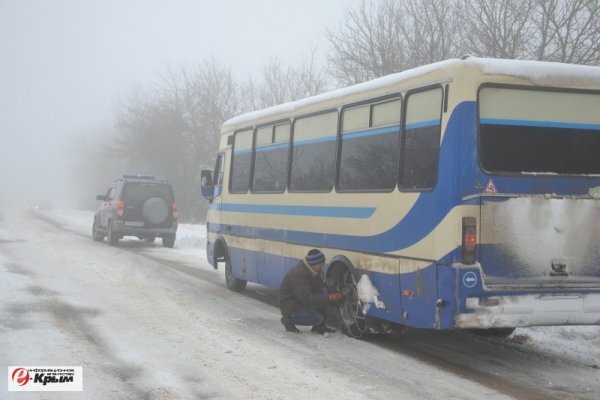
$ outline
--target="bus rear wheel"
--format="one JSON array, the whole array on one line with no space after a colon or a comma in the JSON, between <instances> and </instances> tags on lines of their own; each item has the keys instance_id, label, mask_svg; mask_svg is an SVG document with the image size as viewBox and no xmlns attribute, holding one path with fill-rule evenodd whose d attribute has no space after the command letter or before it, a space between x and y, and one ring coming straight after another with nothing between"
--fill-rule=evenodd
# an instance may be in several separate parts
<instances>
[{"instance_id":1,"label":"bus rear wheel","mask_svg":"<svg viewBox=\"0 0 600 400\"><path fill-rule=\"evenodd\" d=\"M244 290L247 284L247 281L234 277L231 264L230 258L227 254L225 261L226 262L225 269L225 275L226 285L228 289L236 292L240 292Z\"/></svg>"}]
</instances>

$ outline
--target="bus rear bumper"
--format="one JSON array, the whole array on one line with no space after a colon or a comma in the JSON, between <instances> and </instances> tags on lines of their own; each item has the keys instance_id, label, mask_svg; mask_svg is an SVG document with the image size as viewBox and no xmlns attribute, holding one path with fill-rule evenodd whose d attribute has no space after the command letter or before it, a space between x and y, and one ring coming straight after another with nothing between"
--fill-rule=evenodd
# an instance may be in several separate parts
<instances>
[{"instance_id":1,"label":"bus rear bumper","mask_svg":"<svg viewBox=\"0 0 600 400\"><path fill-rule=\"evenodd\" d=\"M484 298L478 297L468 297L465 304L467 312L458 314L455 320L455 327L460 328L487 328L566 325L600 325L600 294L596 293L586 294L536 295L519 295L493 296Z\"/></svg>"}]
</instances>

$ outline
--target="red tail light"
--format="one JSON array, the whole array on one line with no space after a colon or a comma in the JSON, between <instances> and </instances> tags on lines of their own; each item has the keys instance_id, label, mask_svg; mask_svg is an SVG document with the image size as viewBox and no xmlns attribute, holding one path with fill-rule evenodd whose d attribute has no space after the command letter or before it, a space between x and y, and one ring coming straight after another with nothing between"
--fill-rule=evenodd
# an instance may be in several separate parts
<instances>
[{"instance_id":1,"label":"red tail light","mask_svg":"<svg viewBox=\"0 0 600 400\"><path fill-rule=\"evenodd\" d=\"M116 214L118 218L123 218L125 205L124 201L116 201L115 200L114 205L116 209Z\"/></svg>"},{"instance_id":2,"label":"red tail light","mask_svg":"<svg viewBox=\"0 0 600 400\"><path fill-rule=\"evenodd\" d=\"M176 203L174 203L172 204L173 218L177 219L178 217L178 207Z\"/></svg>"},{"instance_id":3,"label":"red tail light","mask_svg":"<svg viewBox=\"0 0 600 400\"><path fill-rule=\"evenodd\" d=\"M477 243L476 230L476 218L472 217L463 217L462 222L462 264L474 264L476 260L476 256L475 251Z\"/></svg>"}]
</instances>

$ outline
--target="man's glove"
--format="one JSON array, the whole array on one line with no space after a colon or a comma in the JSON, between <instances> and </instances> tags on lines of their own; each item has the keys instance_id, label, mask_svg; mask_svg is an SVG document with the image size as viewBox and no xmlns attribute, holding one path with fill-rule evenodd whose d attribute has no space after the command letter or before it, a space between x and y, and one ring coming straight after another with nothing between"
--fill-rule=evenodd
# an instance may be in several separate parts
<instances>
[{"instance_id":1,"label":"man's glove","mask_svg":"<svg viewBox=\"0 0 600 400\"><path fill-rule=\"evenodd\" d=\"M328 297L330 302L334 303L338 303L342 301L344 297L343 293L339 292L331 292L333 293L329 293Z\"/></svg>"}]
</instances>

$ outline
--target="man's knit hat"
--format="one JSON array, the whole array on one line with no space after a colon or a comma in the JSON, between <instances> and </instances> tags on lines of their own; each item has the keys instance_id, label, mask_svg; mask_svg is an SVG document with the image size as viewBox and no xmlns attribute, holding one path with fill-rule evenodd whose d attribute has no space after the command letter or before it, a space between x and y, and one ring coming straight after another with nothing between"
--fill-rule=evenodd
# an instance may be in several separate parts
<instances>
[{"instance_id":1,"label":"man's knit hat","mask_svg":"<svg viewBox=\"0 0 600 400\"><path fill-rule=\"evenodd\" d=\"M317 265L325 262L325 256L320 250L316 249L311 249L308 253L305 258L306 262L311 266Z\"/></svg>"}]
</instances>

